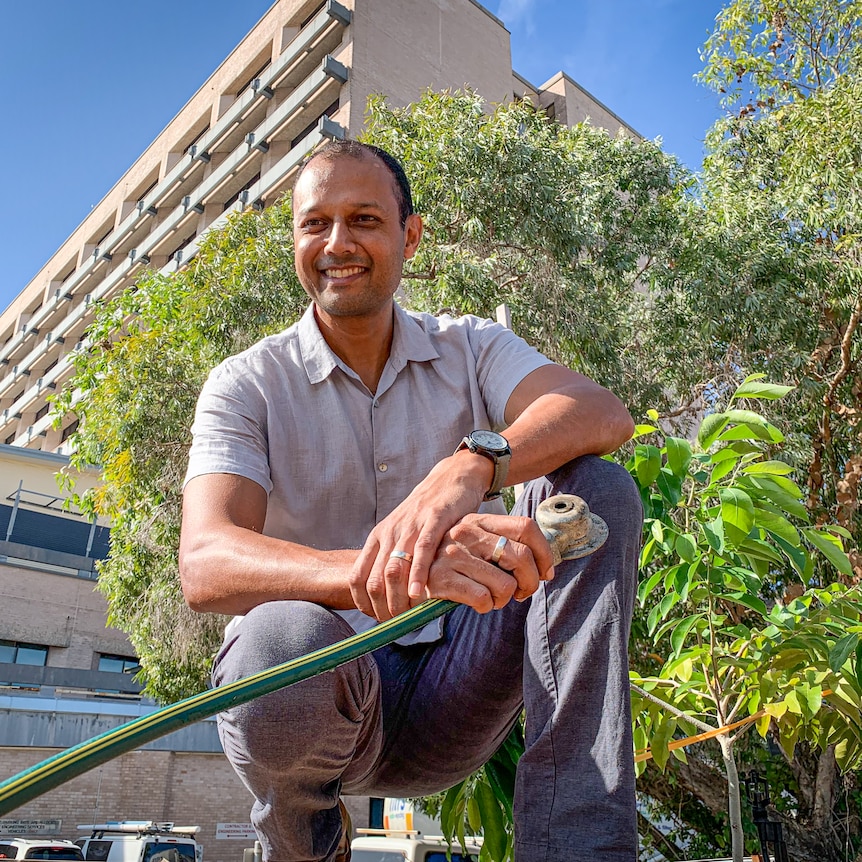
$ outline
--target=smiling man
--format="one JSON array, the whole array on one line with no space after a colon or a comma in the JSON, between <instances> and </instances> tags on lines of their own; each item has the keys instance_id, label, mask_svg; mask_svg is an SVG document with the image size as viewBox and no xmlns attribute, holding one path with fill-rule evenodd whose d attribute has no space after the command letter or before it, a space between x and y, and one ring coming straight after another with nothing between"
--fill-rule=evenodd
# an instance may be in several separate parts
<instances>
[{"instance_id":1,"label":"smiling man","mask_svg":"<svg viewBox=\"0 0 862 862\"><path fill-rule=\"evenodd\" d=\"M212 372L199 399L185 491L180 563L185 598L195 610L243 615L229 625L212 675L217 686L328 645L432 597L455 600L461 607L399 642L338 669L231 710L218 718L224 750L255 798L252 816L268 861L349 860L349 828L343 820L340 794L407 797L441 791L462 779L491 757L525 707L527 750L518 767L515 808L517 860L634 860L637 853L626 653L641 522L639 497L625 470L598 457L625 443L632 431L631 417L615 395L583 376L552 363L504 327L468 315L457 319L407 312L394 302L404 260L414 255L423 234L403 168L387 152L353 142L334 142L312 155L299 172L293 196L296 271L312 302L300 322L223 363ZM611 537L593 556L553 567L549 547L531 517L540 500L557 493L577 493L607 522ZM510 516L499 501L503 485L530 483Z\"/></svg>"}]
</instances>

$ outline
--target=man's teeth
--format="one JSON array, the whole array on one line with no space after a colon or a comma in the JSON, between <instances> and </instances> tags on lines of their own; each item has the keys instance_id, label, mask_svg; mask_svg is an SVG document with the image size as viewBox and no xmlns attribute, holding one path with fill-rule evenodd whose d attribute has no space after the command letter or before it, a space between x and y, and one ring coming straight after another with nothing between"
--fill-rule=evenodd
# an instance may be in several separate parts
<instances>
[{"instance_id":1,"label":"man's teeth","mask_svg":"<svg viewBox=\"0 0 862 862\"><path fill-rule=\"evenodd\" d=\"M336 269L327 269L326 272L327 276L334 278L346 278L358 274L363 271L361 267L348 267L350 268Z\"/></svg>"}]
</instances>

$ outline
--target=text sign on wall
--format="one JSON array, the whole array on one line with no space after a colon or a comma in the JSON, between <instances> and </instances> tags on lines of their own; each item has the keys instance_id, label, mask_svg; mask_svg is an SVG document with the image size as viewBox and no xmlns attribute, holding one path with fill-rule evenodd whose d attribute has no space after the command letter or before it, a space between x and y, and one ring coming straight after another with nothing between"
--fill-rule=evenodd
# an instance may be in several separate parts
<instances>
[{"instance_id":1,"label":"text sign on wall","mask_svg":"<svg viewBox=\"0 0 862 862\"><path fill-rule=\"evenodd\" d=\"M218 823L216 830L216 839L231 839L255 841L258 838L253 826L249 823Z\"/></svg>"},{"instance_id":2,"label":"text sign on wall","mask_svg":"<svg viewBox=\"0 0 862 862\"><path fill-rule=\"evenodd\" d=\"M62 819L0 819L0 834L23 836L30 836L57 835L61 830Z\"/></svg>"}]
</instances>

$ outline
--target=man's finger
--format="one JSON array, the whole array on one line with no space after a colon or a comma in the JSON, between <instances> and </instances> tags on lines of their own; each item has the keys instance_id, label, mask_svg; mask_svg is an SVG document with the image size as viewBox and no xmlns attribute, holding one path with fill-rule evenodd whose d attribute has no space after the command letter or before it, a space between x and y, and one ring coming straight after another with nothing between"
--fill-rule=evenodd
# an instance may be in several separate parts
<instances>
[{"instance_id":1,"label":"man's finger","mask_svg":"<svg viewBox=\"0 0 862 862\"><path fill-rule=\"evenodd\" d=\"M425 596L431 566L436 556L445 532L441 530L430 531L422 530L414 542L412 554L413 559L410 571L408 587L408 595L410 599L417 599Z\"/></svg>"}]
</instances>

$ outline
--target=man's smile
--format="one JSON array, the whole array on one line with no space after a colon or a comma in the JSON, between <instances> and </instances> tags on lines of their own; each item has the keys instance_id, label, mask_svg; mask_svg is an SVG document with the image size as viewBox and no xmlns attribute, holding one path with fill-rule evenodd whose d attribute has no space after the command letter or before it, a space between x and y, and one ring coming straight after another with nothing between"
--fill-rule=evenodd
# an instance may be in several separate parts
<instances>
[{"instance_id":1,"label":"man's smile","mask_svg":"<svg viewBox=\"0 0 862 862\"><path fill-rule=\"evenodd\" d=\"M322 270L323 274L332 279L342 279L357 275L365 271L366 267L356 266L349 266L351 267L337 268L329 268Z\"/></svg>"}]
</instances>

